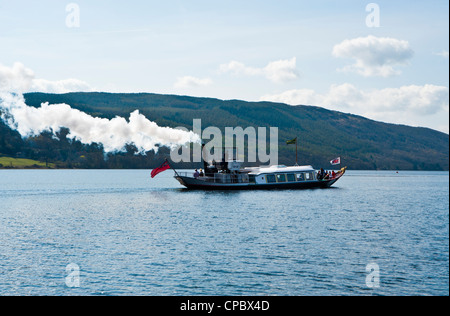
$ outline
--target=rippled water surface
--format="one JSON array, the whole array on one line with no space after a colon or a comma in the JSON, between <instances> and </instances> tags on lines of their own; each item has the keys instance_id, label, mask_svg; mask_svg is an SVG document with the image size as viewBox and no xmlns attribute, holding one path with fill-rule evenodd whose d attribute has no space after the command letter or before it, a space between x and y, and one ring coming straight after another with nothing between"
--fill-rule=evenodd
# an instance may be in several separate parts
<instances>
[{"instance_id":1,"label":"rippled water surface","mask_svg":"<svg viewBox=\"0 0 450 316\"><path fill-rule=\"evenodd\" d=\"M449 172L374 172L350 171L330 189L271 191L211 192L183 190L169 170L150 180L149 171L77 170L0 170L0 295L449 295ZM374 263L379 269L379 287L368 287L376 270L366 271L367 265Z\"/></svg>"}]
</instances>

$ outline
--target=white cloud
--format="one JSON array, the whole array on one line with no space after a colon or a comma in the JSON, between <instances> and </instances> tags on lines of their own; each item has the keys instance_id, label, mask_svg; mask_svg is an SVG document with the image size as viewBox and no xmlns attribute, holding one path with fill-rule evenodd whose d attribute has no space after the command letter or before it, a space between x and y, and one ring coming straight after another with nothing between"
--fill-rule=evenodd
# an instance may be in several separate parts
<instances>
[{"instance_id":1,"label":"white cloud","mask_svg":"<svg viewBox=\"0 0 450 316\"><path fill-rule=\"evenodd\" d=\"M36 79L34 73L31 69L27 68L21 63L16 63L11 67L7 67L0 64L0 91L4 91L20 93L33 92L58 93L63 93L83 91L92 91L92 88L87 83L77 79L68 79L56 81L52 81L43 79Z\"/></svg>"},{"instance_id":2,"label":"white cloud","mask_svg":"<svg viewBox=\"0 0 450 316\"><path fill-rule=\"evenodd\" d=\"M206 78L202 79L190 76L186 76L178 78L174 85L177 88L190 88L195 87L208 86L212 84L213 82L210 78Z\"/></svg>"},{"instance_id":3,"label":"white cloud","mask_svg":"<svg viewBox=\"0 0 450 316\"><path fill-rule=\"evenodd\" d=\"M412 57L414 53L407 41L387 37L381 38L373 36L367 36L344 41L334 46L332 53L334 57L355 59L355 63L338 70L342 71L355 72L366 77L375 76L387 77L400 74L399 70L394 69L394 66L405 65Z\"/></svg>"},{"instance_id":4,"label":"white cloud","mask_svg":"<svg viewBox=\"0 0 450 316\"><path fill-rule=\"evenodd\" d=\"M67 79L56 81L51 81L43 79L34 79L30 88L28 92L35 92L58 93L81 92L79 91L87 92L92 91L92 88L86 82L76 79Z\"/></svg>"},{"instance_id":5,"label":"white cloud","mask_svg":"<svg viewBox=\"0 0 450 316\"><path fill-rule=\"evenodd\" d=\"M327 93L321 94L309 89L290 90L279 94L262 96L260 100L286 103L292 105L313 105L325 107L329 109L356 114L377 120L388 122L431 127L448 133L449 93L449 88L444 86L428 85L419 86L415 85L405 86L398 88L390 88L366 91L360 90L351 84L346 83L339 85L332 85ZM437 122L432 122L433 118ZM442 126L448 126L443 129Z\"/></svg>"},{"instance_id":6,"label":"white cloud","mask_svg":"<svg viewBox=\"0 0 450 316\"><path fill-rule=\"evenodd\" d=\"M298 74L296 70L296 59L295 57L288 60L282 60L271 62L263 69L266 77L273 82L277 83L281 83L294 80L298 78Z\"/></svg>"},{"instance_id":7,"label":"white cloud","mask_svg":"<svg viewBox=\"0 0 450 316\"><path fill-rule=\"evenodd\" d=\"M444 58L449 59L449 51L443 51L439 53L435 53L435 55L440 56Z\"/></svg>"},{"instance_id":8,"label":"white cloud","mask_svg":"<svg viewBox=\"0 0 450 316\"><path fill-rule=\"evenodd\" d=\"M34 78L34 74L32 70L27 68L21 63L14 63L13 67L7 67L1 64L0 65L0 91L23 92L27 91L31 86L32 82Z\"/></svg>"},{"instance_id":9,"label":"white cloud","mask_svg":"<svg viewBox=\"0 0 450 316\"><path fill-rule=\"evenodd\" d=\"M219 71L223 73L232 73L236 75L257 76L263 76L269 80L275 83L282 83L294 80L298 78L298 73L296 69L296 59L294 56L293 58L284 60L280 60L271 62L263 68L256 68L247 66L240 62L234 61L228 62L230 63L220 65Z\"/></svg>"}]
</instances>

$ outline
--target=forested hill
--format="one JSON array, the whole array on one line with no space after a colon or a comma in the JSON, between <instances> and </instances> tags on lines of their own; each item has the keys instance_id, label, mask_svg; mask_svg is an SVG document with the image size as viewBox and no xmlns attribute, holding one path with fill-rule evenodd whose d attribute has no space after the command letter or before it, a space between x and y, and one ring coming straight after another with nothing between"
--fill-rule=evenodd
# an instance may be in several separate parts
<instances>
[{"instance_id":1,"label":"forested hill","mask_svg":"<svg viewBox=\"0 0 450 316\"><path fill-rule=\"evenodd\" d=\"M279 163L292 165L295 161L295 145L286 145L286 141L298 137L299 153L299 163L328 168L330 159L342 156L342 163L352 169L434 170L449 170L449 135L431 129L389 124L375 121L359 116L332 111L313 106L290 106L285 104L266 102L248 102L236 100L223 101L218 99L168 95L146 94L77 93L57 94L29 93L25 95L27 105L38 107L42 102L57 103L66 103L93 116L112 118L118 115L127 118L131 112L137 109L149 119L161 126L177 127L182 126L192 129L193 119L202 118L202 127L216 126L224 130L224 127L279 127ZM32 141L22 140L21 147L14 148L13 142L20 142L16 133L10 130L2 123L0 127L0 154L19 155L43 161L59 162L61 166L72 167L151 168L161 161L152 155L145 157L133 157L131 148L128 155L122 154L102 162L98 157L99 146L84 146L76 142L68 142L62 134L59 142L46 134ZM44 137L52 139L40 143Z\"/></svg>"}]
</instances>

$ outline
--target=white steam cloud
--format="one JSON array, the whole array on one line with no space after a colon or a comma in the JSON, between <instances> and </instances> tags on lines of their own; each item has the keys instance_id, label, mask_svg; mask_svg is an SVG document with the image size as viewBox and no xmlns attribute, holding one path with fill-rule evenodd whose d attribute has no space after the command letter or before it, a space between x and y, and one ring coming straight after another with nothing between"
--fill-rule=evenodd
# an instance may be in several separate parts
<instances>
[{"instance_id":1,"label":"white steam cloud","mask_svg":"<svg viewBox=\"0 0 450 316\"><path fill-rule=\"evenodd\" d=\"M167 127L161 127L149 120L137 110L131 113L128 120L121 117L109 119L94 117L72 107L67 104L54 104L44 103L38 108L28 106L25 102L22 92L29 91L34 81L54 88L60 86L65 82L74 86L78 85L76 81L71 80L55 82L39 79L35 79L32 71L26 68L21 64L17 63L11 68L0 65L0 117L12 128L18 131L22 137L36 136L45 131L58 132L63 128L67 128L71 131L66 137L78 140L85 144L97 143L102 144L106 153L111 152L123 151L126 145L134 145L141 154L152 150L157 151L160 145L172 148L192 142L200 142L200 137L195 133Z\"/></svg>"}]
</instances>

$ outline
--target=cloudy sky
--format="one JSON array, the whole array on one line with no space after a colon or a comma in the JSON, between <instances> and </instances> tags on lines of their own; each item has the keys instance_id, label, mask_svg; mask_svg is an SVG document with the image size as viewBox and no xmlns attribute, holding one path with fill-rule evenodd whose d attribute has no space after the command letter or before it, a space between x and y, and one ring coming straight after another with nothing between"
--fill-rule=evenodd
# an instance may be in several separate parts
<instances>
[{"instance_id":1,"label":"cloudy sky","mask_svg":"<svg viewBox=\"0 0 450 316\"><path fill-rule=\"evenodd\" d=\"M222 99L265 100L288 103L294 106L299 104L314 105L364 116L381 121L428 127L449 133L449 5L447 0L417 1L391 1L329 0L307 1L292 0L200 1L114 1L98 0L80 1L44 0L38 1L0 0L0 83L3 87L21 82L20 91L66 92L71 91L147 92L213 97Z\"/></svg>"}]
</instances>

